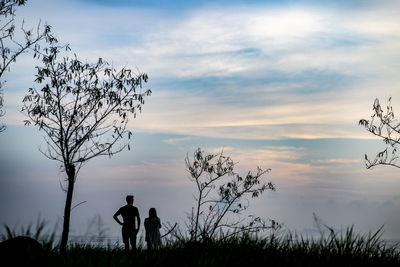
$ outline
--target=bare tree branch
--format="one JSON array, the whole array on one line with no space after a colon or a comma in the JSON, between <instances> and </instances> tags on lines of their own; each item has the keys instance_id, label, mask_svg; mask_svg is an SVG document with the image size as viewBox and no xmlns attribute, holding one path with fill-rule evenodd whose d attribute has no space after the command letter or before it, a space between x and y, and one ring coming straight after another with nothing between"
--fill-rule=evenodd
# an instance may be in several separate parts
<instances>
[{"instance_id":1,"label":"bare tree branch","mask_svg":"<svg viewBox=\"0 0 400 267\"><path fill-rule=\"evenodd\" d=\"M379 165L386 165L395 167L400 168L400 164L398 161L398 157L397 150L400 143L400 124L394 115L393 108L391 104L391 98L389 98L387 106L385 111L383 111L378 99L375 99L373 106L373 113L370 120L362 119L359 121L359 125L362 125L369 132L378 137L382 139L387 146L384 150L377 153L374 159L371 160L366 154L365 159L366 168L369 169Z\"/></svg>"},{"instance_id":2,"label":"bare tree branch","mask_svg":"<svg viewBox=\"0 0 400 267\"><path fill-rule=\"evenodd\" d=\"M26 29L23 21L20 30L20 36L15 36L15 12L18 6L25 5L26 0L1 0L0 3L0 88L4 87L6 81L2 79L5 72L10 70L11 63L12 65L20 55L31 50L34 58L40 58L41 50L39 43L43 41L50 45L53 45L57 43L57 39L51 34L51 26L47 24L43 24L39 21L36 28L36 31ZM3 106L4 100L2 92L0 90L0 118L4 116ZM0 123L0 132L4 131L6 127L4 123Z\"/></svg>"},{"instance_id":3,"label":"bare tree branch","mask_svg":"<svg viewBox=\"0 0 400 267\"><path fill-rule=\"evenodd\" d=\"M1 89L0 90L0 118L4 116L5 115L5 111L3 111L3 93ZM4 131L6 128L5 124L1 123L0 124L0 133Z\"/></svg>"},{"instance_id":4,"label":"bare tree branch","mask_svg":"<svg viewBox=\"0 0 400 267\"><path fill-rule=\"evenodd\" d=\"M83 201L77 204L72 207L71 206L71 211L75 208L87 202L88 201Z\"/></svg>"},{"instance_id":5,"label":"bare tree branch","mask_svg":"<svg viewBox=\"0 0 400 267\"><path fill-rule=\"evenodd\" d=\"M248 197L257 197L262 194L265 190L275 190L274 185L270 182L266 183L261 181L261 176L271 171L257 168L256 173L250 172L244 177L234 172L235 162L229 157L223 155L223 152L215 155L205 155L203 151L199 148L194 153L193 158L186 157L185 161L187 169L190 174L190 180L196 183L196 192L194 196L196 204L188 218L188 223L186 224L189 228L190 238L195 241L215 238L217 233L229 236L244 233L254 233L265 230L279 228L279 225L271 220L269 224L258 217L252 216L247 217L248 221L242 215L249 205Z\"/></svg>"}]
</instances>

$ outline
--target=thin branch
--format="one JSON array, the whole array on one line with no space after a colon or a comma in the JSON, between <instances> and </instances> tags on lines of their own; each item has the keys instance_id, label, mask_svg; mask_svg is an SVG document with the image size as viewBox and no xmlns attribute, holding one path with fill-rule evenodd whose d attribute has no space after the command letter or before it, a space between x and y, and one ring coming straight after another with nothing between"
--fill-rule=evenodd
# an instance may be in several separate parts
<instances>
[{"instance_id":1,"label":"thin branch","mask_svg":"<svg viewBox=\"0 0 400 267\"><path fill-rule=\"evenodd\" d=\"M75 205L71 208L71 211L75 208L81 205L82 204L86 203L88 201L83 201Z\"/></svg>"}]
</instances>

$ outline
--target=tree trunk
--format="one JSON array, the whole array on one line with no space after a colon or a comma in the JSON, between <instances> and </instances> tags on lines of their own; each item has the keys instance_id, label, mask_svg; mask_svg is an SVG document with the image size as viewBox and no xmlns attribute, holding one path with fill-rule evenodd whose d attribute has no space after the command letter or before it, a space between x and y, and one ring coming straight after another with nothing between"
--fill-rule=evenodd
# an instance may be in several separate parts
<instances>
[{"instance_id":1,"label":"tree trunk","mask_svg":"<svg viewBox=\"0 0 400 267\"><path fill-rule=\"evenodd\" d=\"M64 214L63 230L60 245L60 253L65 254L68 240L69 228L70 222L70 218L72 199L74 186L75 178L75 169L73 165L72 164L67 172L68 178L68 186L66 200Z\"/></svg>"}]
</instances>

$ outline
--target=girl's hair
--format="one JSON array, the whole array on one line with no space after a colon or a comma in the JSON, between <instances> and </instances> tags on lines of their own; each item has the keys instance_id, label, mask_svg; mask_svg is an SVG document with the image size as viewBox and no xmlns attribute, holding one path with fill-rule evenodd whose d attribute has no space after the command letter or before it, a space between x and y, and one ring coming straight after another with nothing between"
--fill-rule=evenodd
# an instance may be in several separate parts
<instances>
[{"instance_id":1,"label":"girl's hair","mask_svg":"<svg viewBox=\"0 0 400 267\"><path fill-rule=\"evenodd\" d=\"M156 209L154 208L150 208L149 211L149 218L157 218L158 217L156 211Z\"/></svg>"}]
</instances>

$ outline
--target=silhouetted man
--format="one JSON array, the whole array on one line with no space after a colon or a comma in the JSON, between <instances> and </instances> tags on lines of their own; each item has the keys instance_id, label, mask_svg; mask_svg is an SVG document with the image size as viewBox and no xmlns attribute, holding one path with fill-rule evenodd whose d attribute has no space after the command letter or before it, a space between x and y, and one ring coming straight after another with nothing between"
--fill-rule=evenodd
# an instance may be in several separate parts
<instances>
[{"instance_id":1,"label":"silhouetted man","mask_svg":"<svg viewBox=\"0 0 400 267\"><path fill-rule=\"evenodd\" d=\"M119 209L114 215L113 217L122 227L122 235L123 241L125 245L125 250L129 250L129 242L133 248L131 249L136 249L136 239L140 226L140 218L138 209L134 205L133 207L134 198L131 194L126 197L127 204ZM123 219L123 224L118 217L120 214ZM137 229L136 226L136 218L137 220Z\"/></svg>"}]
</instances>

